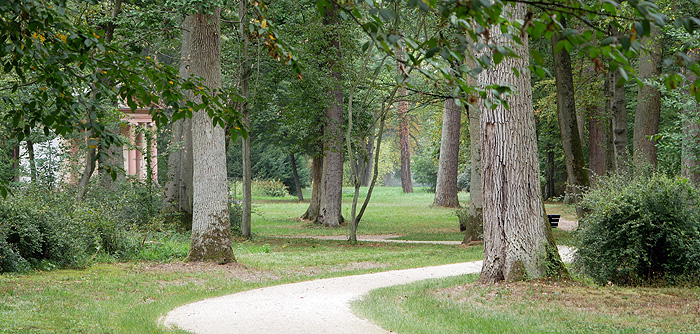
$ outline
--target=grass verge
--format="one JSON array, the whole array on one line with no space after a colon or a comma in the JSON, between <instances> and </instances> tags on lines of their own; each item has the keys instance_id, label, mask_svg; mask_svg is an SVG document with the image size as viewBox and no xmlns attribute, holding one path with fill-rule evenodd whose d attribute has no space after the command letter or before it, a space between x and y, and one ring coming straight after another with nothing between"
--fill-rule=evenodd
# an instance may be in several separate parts
<instances>
[{"instance_id":1,"label":"grass verge","mask_svg":"<svg viewBox=\"0 0 700 334\"><path fill-rule=\"evenodd\" d=\"M556 282L536 281L482 285L474 282L479 275L469 275L436 280L423 281L411 284L374 290L364 299L353 303L353 310L384 328L399 333L631 333L700 333L700 288L641 288L603 287L574 282Z\"/></svg>"}]
</instances>

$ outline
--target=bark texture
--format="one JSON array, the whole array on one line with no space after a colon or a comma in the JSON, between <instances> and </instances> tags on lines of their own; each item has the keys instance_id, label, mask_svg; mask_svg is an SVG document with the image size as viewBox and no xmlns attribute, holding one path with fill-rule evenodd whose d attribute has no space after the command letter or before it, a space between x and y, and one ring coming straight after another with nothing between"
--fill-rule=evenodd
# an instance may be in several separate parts
<instances>
[{"instance_id":1,"label":"bark texture","mask_svg":"<svg viewBox=\"0 0 700 334\"><path fill-rule=\"evenodd\" d=\"M482 170L481 157L480 132L480 125L481 107L482 101L479 101L476 107L469 107L469 128L470 138L471 170L469 214L467 218L466 225L467 229L463 241L464 244L480 239L483 234L483 207L484 203L483 198ZM470 226L473 226L477 228L468 229Z\"/></svg>"},{"instance_id":2,"label":"bark texture","mask_svg":"<svg viewBox=\"0 0 700 334\"><path fill-rule=\"evenodd\" d=\"M590 109L589 126L589 161L590 169L595 176L601 176L605 174L607 170L607 158L606 145L607 141L606 120L607 100L597 103L597 107ZM610 86L606 76L606 80L603 81L603 91L607 91Z\"/></svg>"},{"instance_id":3,"label":"bark texture","mask_svg":"<svg viewBox=\"0 0 700 334\"><path fill-rule=\"evenodd\" d=\"M614 149L614 165L617 173L629 173L629 162L627 120L625 93L624 85L619 82L621 76L618 69L609 73L610 77L611 93L610 101L612 116L612 137ZM613 28L613 33L620 35L617 30Z\"/></svg>"},{"instance_id":4,"label":"bark texture","mask_svg":"<svg viewBox=\"0 0 700 334\"><path fill-rule=\"evenodd\" d=\"M644 37L641 43L646 47L641 56L639 63L639 77L645 84L638 90L637 105L634 124L633 145L633 160L636 167L648 165L654 168L657 166L657 152L656 141L651 137L658 134L660 117L661 97L659 90L652 83L658 79L661 73L662 57L663 50L661 40L661 34L658 27L652 24L650 36Z\"/></svg>"},{"instance_id":5,"label":"bark texture","mask_svg":"<svg viewBox=\"0 0 700 334\"><path fill-rule=\"evenodd\" d=\"M683 138L682 144L681 173L682 176L689 179L692 184L696 185L700 184L700 106L690 94L684 109ZM689 85L698 79L692 71L684 71ZM688 53L696 60L700 57L700 49Z\"/></svg>"},{"instance_id":6,"label":"bark texture","mask_svg":"<svg viewBox=\"0 0 700 334\"><path fill-rule=\"evenodd\" d=\"M227 263L235 261L232 249L231 232L227 201L228 195L226 172L225 128L214 126L205 109L194 113L192 119L193 169L193 208L192 237L188 260L193 261L211 261L219 263ZM203 78L205 84L212 89L221 88L220 35L220 8L215 8L211 14L200 12L192 15L191 38L191 63L190 68L191 74Z\"/></svg>"},{"instance_id":7,"label":"bark texture","mask_svg":"<svg viewBox=\"0 0 700 334\"><path fill-rule=\"evenodd\" d=\"M342 199L343 164L343 149L344 141L342 128L343 120L343 103L342 74L340 66L341 54L340 43L338 33L338 9L336 4L331 4L325 11L323 22L328 28L325 37L329 45L330 57L325 67L331 74L332 82L329 88L329 104L325 110L324 137L324 153L321 200L321 208L317 220L321 224L331 227L339 227L343 221L341 209Z\"/></svg>"},{"instance_id":8,"label":"bark texture","mask_svg":"<svg viewBox=\"0 0 700 334\"><path fill-rule=\"evenodd\" d=\"M242 112L244 125L248 126L247 131L251 131L251 118L250 111L248 107L249 87L249 80L251 72L248 62L249 37L247 27L248 21L247 16L248 4L248 0L241 0L239 3L239 37L242 43L241 52L241 62L239 66L240 70L239 79L240 95L244 100L238 104L238 110ZM252 238L252 217L251 213L252 209L252 169L250 149L252 136L250 132L245 138L242 138L242 155L243 197L241 223L240 227L242 236L248 239Z\"/></svg>"},{"instance_id":9,"label":"bark texture","mask_svg":"<svg viewBox=\"0 0 700 334\"><path fill-rule=\"evenodd\" d=\"M402 188L404 193L413 193L411 166L410 137L410 121L408 113L408 103L406 100L406 91L404 88L400 88L398 92L398 100L397 109L399 124L399 140L401 171L401 178ZM399 76L406 72L402 61L405 59L403 55L403 50L399 49L397 53L397 65Z\"/></svg>"},{"instance_id":10,"label":"bark texture","mask_svg":"<svg viewBox=\"0 0 700 334\"><path fill-rule=\"evenodd\" d=\"M441 207L450 207L455 208L459 206L457 183L459 156L459 142L461 123L461 108L457 106L454 99L447 99L444 103L442 132L438 170L435 195L433 205Z\"/></svg>"},{"instance_id":11,"label":"bark texture","mask_svg":"<svg viewBox=\"0 0 700 334\"><path fill-rule=\"evenodd\" d=\"M506 40L499 29L491 29L492 37L495 43L510 46L520 58L509 57L494 68L488 83L508 83L517 89L508 99L509 110L502 105L492 109L485 108L482 112L481 121L482 171L484 199L484 258L480 282L512 281L549 276L566 275L566 270L558 254L544 209L540 187L536 132L529 72L523 70L529 66L527 36L522 39L525 45L514 45ZM504 15L512 14L513 21L525 19L526 7L523 3L505 7ZM520 77L515 75L511 68L521 69Z\"/></svg>"},{"instance_id":12,"label":"bark texture","mask_svg":"<svg viewBox=\"0 0 700 334\"><path fill-rule=\"evenodd\" d=\"M319 155L314 155L312 162L311 170L312 186L312 195L309 206L306 211L301 218L307 220L316 221L319 214L321 197L322 170L323 158Z\"/></svg>"},{"instance_id":13,"label":"bark texture","mask_svg":"<svg viewBox=\"0 0 700 334\"><path fill-rule=\"evenodd\" d=\"M172 138L170 143L171 151L168 161L168 169L163 208L164 213L174 215L180 226L187 230L192 229L193 197L193 181L192 138L191 119L181 119L172 124ZM183 22L181 50L179 68L179 75L183 78L189 78L191 61L190 55L192 16L186 16ZM188 98L192 98L192 94L187 92Z\"/></svg>"},{"instance_id":14,"label":"bark texture","mask_svg":"<svg viewBox=\"0 0 700 334\"><path fill-rule=\"evenodd\" d=\"M557 114L565 160L568 181L567 190L567 196L571 198L576 205L578 215L582 216L578 202L582 187L589 187L589 181L588 174L585 168L585 161L583 153L581 137L579 131L574 94L574 87L570 55L566 49L563 49L559 52L553 52L557 96ZM552 45L553 51L557 43L560 41L559 34L552 35Z\"/></svg>"},{"instance_id":15,"label":"bark texture","mask_svg":"<svg viewBox=\"0 0 700 334\"><path fill-rule=\"evenodd\" d=\"M296 160L294 152L289 155L295 186L295 190L297 194L298 201L300 202L304 200L303 198L302 189L298 173Z\"/></svg>"}]
</instances>

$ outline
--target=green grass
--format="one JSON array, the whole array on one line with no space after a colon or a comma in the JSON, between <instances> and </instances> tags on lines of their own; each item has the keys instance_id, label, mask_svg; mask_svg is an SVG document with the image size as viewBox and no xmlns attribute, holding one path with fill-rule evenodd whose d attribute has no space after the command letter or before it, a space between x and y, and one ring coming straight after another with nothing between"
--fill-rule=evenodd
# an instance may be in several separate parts
<instances>
[{"instance_id":1,"label":"green grass","mask_svg":"<svg viewBox=\"0 0 700 334\"><path fill-rule=\"evenodd\" d=\"M434 194L426 191L422 188L415 188L414 193L404 194L399 187L376 187L374 191L369 205L358 228L358 234L397 234L411 240L462 240L463 236L458 229L458 220L454 209L434 207L432 205ZM252 230L255 235L264 236L284 235L288 236L303 235L348 235L349 231L348 226L335 229L330 229L312 224L298 218L308 209L310 194L304 193L305 202L297 202L295 197L275 198L254 198ZM343 216L349 220L353 192L352 188L345 188L343 196ZM468 204L468 193L460 193L460 202L463 206ZM360 201L364 198L368 188L362 187L360 193Z\"/></svg>"},{"instance_id":2,"label":"green grass","mask_svg":"<svg viewBox=\"0 0 700 334\"><path fill-rule=\"evenodd\" d=\"M422 334L443 333L694 333L700 332L700 323L697 319L697 309L700 305L700 288L628 288L592 286L579 283L563 283L538 281L490 285L472 284L479 275L470 275L434 280L430 280L375 290L361 300L353 302L352 307L356 314L368 318L382 327L397 333L418 333Z\"/></svg>"}]
</instances>

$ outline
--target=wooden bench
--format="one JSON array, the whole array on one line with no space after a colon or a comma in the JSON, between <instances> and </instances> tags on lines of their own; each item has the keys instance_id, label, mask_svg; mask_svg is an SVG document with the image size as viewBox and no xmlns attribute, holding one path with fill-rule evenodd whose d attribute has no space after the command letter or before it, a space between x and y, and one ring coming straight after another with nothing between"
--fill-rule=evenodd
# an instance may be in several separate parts
<instances>
[{"instance_id":1,"label":"wooden bench","mask_svg":"<svg viewBox=\"0 0 700 334\"><path fill-rule=\"evenodd\" d=\"M560 215L547 215L549 222L551 227L554 228L558 227L558 224L560 219Z\"/></svg>"}]
</instances>

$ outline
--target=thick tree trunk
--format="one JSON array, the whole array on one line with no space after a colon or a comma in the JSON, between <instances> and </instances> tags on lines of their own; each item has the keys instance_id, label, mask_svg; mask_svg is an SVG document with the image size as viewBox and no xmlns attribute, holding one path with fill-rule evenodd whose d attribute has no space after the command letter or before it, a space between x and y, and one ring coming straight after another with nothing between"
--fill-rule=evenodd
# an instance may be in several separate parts
<instances>
[{"instance_id":1,"label":"thick tree trunk","mask_svg":"<svg viewBox=\"0 0 700 334\"><path fill-rule=\"evenodd\" d=\"M250 111L248 107L249 87L249 80L251 73L250 67L247 61L248 57L249 41L248 28L247 30L248 21L247 16L248 4L248 0L241 0L239 3L239 37L242 43L241 54L241 59L239 79L239 94L245 100L238 104L238 109L243 115L244 124L248 127L248 131L252 130L251 125ZM252 238L252 196L252 167L250 151L252 137L250 132L245 138L242 138L242 156L243 196L241 226L241 234L244 238L248 239Z\"/></svg>"},{"instance_id":2,"label":"thick tree trunk","mask_svg":"<svg viewBox=\"0 0 700 334\"><path fill-rule=\"evenodd\" d=\"M296 154L292 153L289 156L295 185L295 189L297 194L298 201L302 203L303 199L302 189L298 173L295 155Z\"/></svg>"},{"instance_id":3,"label":"thick tree trunk","mask_svg":"<svg viewBox=\"0 0 700 334\"><path fill-rule=\"evenodd\" d=\"M656 140L651 137L658 134L659 126L661 102L661 98L659 90L653 86L653 82L659 79L661 73L662 57L663 48L661 38L661 34L658 27L651 25L651 31L650 36L643 38L642 43L646 48L643 52L639 62L639 78L644 82L644 86L638 90L637 105L634 124L633 145L633 161L635 166L639 168L648 165L654 168L657 166L657 153Z\"/></svg>"},{"instance_id":4,"label":"thick tree trunk","mask_svg":"<svg viewBox=\"0 0 700 334\"><path fill-rule=\"evenodd\" d=\"M342 74L340 66L341 52L338 31L338 9L336 4L332 4L326 10L323 21L324 25L328 27L326 38L330 46L329 51L332 55L326 66L332 77L332 83L329 89L329 105L325 110L324 137L324 158L323 167L321 207L317 220L318 222L330 227L339 227L343 220L341 211L342 203L343 163L344 162L343 153L344 138L342 129L343 119L343 103Z\"/></svg>"},{"instance_id":5,"label":"thick tree trunk","mask_svg":"<svg viewBox=\"0 0 700 334\"><path fill-rule=\"evenodd\" d=\"M454 99L446 99L444 104L442 132L436 188L433 206L458 208L459 206L457 183L457 178L459 158L459 141L461 122L461 108L457 106Z\"/></svg>"},{"instance_id":6,"label":"thick tree trunk","mask_svg":"<svg viewBox=\"0 0 700 334\"><path fill-rule=\"evenodd\" d=\"M193 165L192 154L193 150L192 139L191 119L182 119L173 123L172 130L171 148L175 146L178 150L172 150L169 156L168 165L167 181L165 187L165 194L163 202L163 212L167 214L175 214L180 226L187 230L192 229L193 199ZM189 70L191 62L190 52L191 38L192 16L186 16L182 24L182 39L179 72L180 77L187 79L190 75ZM188 97L192 99L192 94L188 93Z\"/></svg>"},{"instance_id":7,"label":"thick tree trunk","mask_svg":"<svg viewBox=\"0 0 700 334\"><path fill-rule=\"evenodd\" d=\"M508 99L508 110L502 104L495 109L484 108L481 119L482 170L484 199L484 258L480 282L512 281L549 276L568 275L558 253L544 209L540 187L536 132L529 72L522 71L529 66L527 35L522 39L525 45L509 45L520 58L508 57L494 68L489 83L508 83L517 90ZM525 19L526 7L523 3L505 7L504 15L512 14L512 21ZM495 43L508 44L499 29L492 29L492 37ZM520 76L515 75L511 68L521 69Z\"/></svg>"},{"instance_id":8,"label":"thick tree trunk","mask_svg":"<svg viewBox=\"0 0 700 334\"><path fill-rule=\"evenodd\" d=\"M582 216L582 211L578 202L582 188L590 185L587 171L585 169L585 161L583 153L581 138L579 131L574 94L574 87L570 55L566 49L563 49L559 52L553 52L554 65L557 94L557 112L568 180L567 191L567 196L571 198L576 205L577 215ZM560 39L558 34L552 35L552 46L553 50Z\"/></svg>"},{"instance_id":9,"label":"thick tree trunk","mask_svg":"<svg viewBox=\"0 0 700 334\"><path fill-rule=\"evenodd\" d=\"M479 100L478 107L469 107L469 123L470 143L471 163L470 198L469 215L466 222L467 232L464 237L463 242L465 244L479 239L479 235L483 235L483 208L484 204L483 195L481 153L480 136L480 126L481 106L483 102ZM471 229L468 227L477 227Z\"/></svg>"},{"instance_id":10,"label":"thick tree trunk","mask_svg":"<svg viewBox=\"0 0 700 334\"><path fill-rule=\"evenodd\" d=\"M614 148L614 163L615 169L618 174L624 174L629 172L628 132L627 129L627 116L624 84L619 83L621 76L618 70L609 72L610 77L611 93L612 94L610 99L612 115L612 132ZM620 35L615 29L613 33Z\"/></svg>"},{"instance_id":11,"label":"thick tree trunk","mask_svg":"<svg viewBox=\"0 0 700 334\"><path fill-rule=\"evenodd\" d=\"M590 168L595 176L603 176L607 171L607 144L606 118L607 102L605 99L603 102L599 102L596 107L592 108L589 120L589 162ZM606 92L610 88L607 75L603 83L603 91Z\"/></svg>"},{"instance_id":12,"label":"thick tree trunk","mask_svg":"<svg viewBox=\"0 0 700 334\"><path fill-rule=\"evenodd\" d=\"M700 151L697 149L700 142L700 107L693 97L689 97L686 103L684 110L683 134L681 164L681 175L689 179L692 184L696 185L700 184ZM688 86L698 79L692 71L685 71ZM700 55L700 50L689 53L694 59L698 59Z\"/></svg>"},{"instance_id":13,"label":"thick tree trunk","mask_svg":"<svg viewBox=\"0 0 700 334\"><path fill-rule=\"evenodd\" d=\"M316 221L319 214L321 197L322 168L323 162L323 158L319 155L314 155L312 162L311 176L312 180L312 195L309 206L306 211L301 218L307 220Z\"/></svg>"},{"instance_id":14,"label":"thick tree trunk","mask_svg":"<svg viewBox=\"0 0 700 334\"><path fill-rule=\"evenodd\" d=\"M215 127L205 109L194 113L192 119L193 169L193 215L191 244L188 256L188 261L211 261L219 263L227 263L235 261L232 249L231 229L227 202L228 194L226 174L225 131L222 127ZM202 11L192 15L191 38L190 52L191 56L190 74L201 77L206 85L212 89L219 89L221 85L220 40L220 8L214 8L212 14L206 14Z\"/></svg>"}]
</instances>

